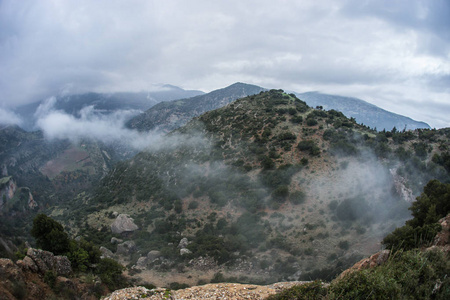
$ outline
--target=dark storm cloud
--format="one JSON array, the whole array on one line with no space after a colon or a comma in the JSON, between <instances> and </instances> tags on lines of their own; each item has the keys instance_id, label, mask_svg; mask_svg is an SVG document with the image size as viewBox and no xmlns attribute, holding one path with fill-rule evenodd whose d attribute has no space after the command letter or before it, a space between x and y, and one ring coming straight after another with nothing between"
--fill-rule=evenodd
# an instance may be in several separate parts
<instances>
[{"instance_id":1,"label":"dark storm cloud","mask_svg":"<svg viewBox=\"0 0 450 300\"><path fill-rule=\"evenodd\" d=\"M281 88L301 92L313 90L359 97L389 110L428 122L437 127L450 126L450 122L434 120L445 120L450 110L450 95L445 85L450 75L449 1L233 1L105 1L21 1L5 0L0 3L0 106L6 107L26 103L61 93L133 91L147 90L153 83L167 83L206 91L223 87L237 81L252 83L268 88ZM426 108L438 106L446 108L438 118L424 118ZM423 114L416 109L417 105L424 106Z\"/></svg>"}]
</instances>

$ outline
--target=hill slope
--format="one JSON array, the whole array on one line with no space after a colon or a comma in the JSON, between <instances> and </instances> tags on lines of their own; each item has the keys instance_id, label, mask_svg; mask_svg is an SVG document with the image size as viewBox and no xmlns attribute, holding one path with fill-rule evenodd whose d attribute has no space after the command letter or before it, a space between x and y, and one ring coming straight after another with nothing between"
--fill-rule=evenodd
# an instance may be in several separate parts
<instances>
[{"instance_id":1,"label":"hill slope","mask_svg":"<svg viewBox=\"0 0 450 300\"><path fill-rule=\"evenodd\" d=\"M430 129L429 125L423 122L415 121L410 118L390 112L359 99L334 95L324 94L317 92L308 92L295 94L312 107L321 106L327 110L334 109L339 111L348 117L352 117L356 119L357 122L379 130L391 130L395 127L400 130L404 129L413 130L420 128Z\"/></svg>"},{"instance_id":2,"label":"hill slope","mask_svg":"<svg viewBox=\"0 0 450 300\"><path fill-rule=\"evenodd\" d=\"M115 246L110 244L111 237L125 239L134 245L128 252L117 246L117 255L136 268L135 276L145 281L154 273L172 270L163 280L194 284L199 280L208 280L217 272L222 272L220 276L245 276L241 281L277 281L332 276L354 261L377 250L382 237L409 216L407 209L412 198L420 193L423 185L432 178L450 181L447 167L450 130L420 130L413 132L376 132L345 117L342 113L311 108L292 94L287 95L279 89L240 99L224 107L204 114L166 136L165 142L116 166L103 181L94 197L78 199L62 208L66 211L61 217L70 227L87 222L76 232L115 251ZM110 233L108 227L115 217L114 212L128 214L133 217L138 229L121 236ZM183 275L185 268L190 269L189 278ZM156 261L152 251L160 253Z\"/></svg>"}]
</instances>

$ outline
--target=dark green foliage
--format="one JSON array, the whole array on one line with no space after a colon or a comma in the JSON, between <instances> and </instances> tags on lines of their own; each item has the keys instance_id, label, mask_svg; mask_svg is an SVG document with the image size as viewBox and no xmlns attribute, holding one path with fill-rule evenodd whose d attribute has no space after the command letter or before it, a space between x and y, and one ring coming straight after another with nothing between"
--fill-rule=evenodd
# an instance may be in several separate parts
<instances>
[{"instance_id":1,"label":"dark green foliage","mask_svg":"<svg viewBox=\"0 0 450 300\"><path fill-rule=\"evenodd\" d=\"M301 140L297 146L297 147L300 151L307 152L311 155L314 156L316 156L320 154L320 149L313 140Z\"/></svg>"},{"instance_id":2,"label":"dark green foliage","mask_svg":"<svg viewBox=\"0 0 450 300\"><path fill-rule=\"evenodd\" d=\"M54 271L49 270L45 272L44 277L44 282L46 283L53 289L55 286L57 275Z\"/></svg>"},{"instance_id":3,"label":"dark green foliage","mask_svg":"<svg viewBox=\"0 0 450 300\"><path fill-rule=\"evenodd\" d=\"M349 242L347 241L340 241L338 244L339 248L340 248L344 250L348 250L349 248Z\"/></svg>"},{"instance_id":4,"label":"dark green foliage","mask_svg":"<svg viewBox=\"0 0 450 300\"><path fill-rule=\"evenodd\" d=\"M327 290L320 281L316 281L309 283L295 286L285 290L277 294L269 296L266 300L303 300L322 299L326 299Z\"/></svg>"},{"instance_id":5,"label":"dark green foliage","mask_svg":"<svg viewBox=\"0 0 450 300\"><path fill-rule=\"evenodd\" d=\"M398 228L383 239L383 244L390 249L412 249L428 243L435 237L436 233L440 230L440 226L437 222L439 219L447 215L450 211L450 184L443 184L436 180L431 180L424 188L423 192L413 203L409 209L412 211L413 219L407 221L405 226Z\"/></svg>"},{"instance_id":6,"label":"dark green foliage","mask_svg":"<svg viewBox=\"0 0 450 300\"><path fill-rule=\"evenodd\" d=\"M289 199L291 203L297 205L302 204L305 200L306 196L304 192L302 191L294 191L296 192L292 192L289 196Z\"/></svg>"},{"instance_id":7,"label":"dark green foliage","mask_svg":"<svg viewBox=\"0 0 450 300\"><path fill-rule=\"evenodd\" d=\"M306 124L309 126L314 126L318 124L318 121L316 119L310 118L308 117L306 121Z\"/></svg>"},{"instance_id":8,"label":"dark green foliage","mask_svg":"<svg viewBox=\"0 0 450 300\"><path fill-rule=\"evenodd\" d=\"M299 115L300 116L293 116L290 121L295 124L301 124L303 121L303 117Z\"/></svg>"},{"instance_id":9,"label":"dark green foliage","mask_svg":"<svg viewBox=\"0 0 450 300\"><path fill-rule=\"evenodd\" d=\"M124 267L114 260L109 258L103 258L99 263L96 269L96 272L99 276L103 283L107 285L109 289L114 290L126 287L128 284L125 278L122 274Z\"/></svg>"},{"instance_id":10,"label":"dark green foliage","mask_svg":"<svg viewBox=\"0 0 450 300\"><path fill-rule=\"evenodd\" d=\"M43 214L38 214L33 221L33 227L31 231L32 236L36 239L36 243L39 248L52 252L56 255L65 254L69 249L69 238L62 225L50 218Z\"/></svg>"},{"instance_id":11,"label":"dark green foliage","mask_svg":"<svg viewBox=\"0 0 450 300\"><path fill-rule=\"evenodd\" d=\"M289 195L289 187L286 185L279 185L272 193L272 195L273 199L277 202L285 202L286 199Z\"/></svg>"},{"instance_id":12,"label":"dark green foliage","mask_svg":"<svg viewBox=\"0 0 450 300\"><path fill-rule=\"evenodd\" d=\"M409 251L402 253L398 253L390 260L385 265L375 268L358 271L347 274L344 278L333 283L330 288L330 299L436 299L448 299L450 296L449 279L446 275L450 270L449 260L440 252L427 252ZM442 283L438 287L436 283Z\"/></svg>"},{"instance_id":13,"label":"dark green foliage","mask_svg":"<svg viewBox=\"0 0 450 300\"><path fill-rule=\"evenodd\" d=\"M450 152L445 152L440 155L436 153L436 154L433 155L432 160L435 163L439 165L444 167L447 172L450 172Z\"/></svg>"}]
</instances>

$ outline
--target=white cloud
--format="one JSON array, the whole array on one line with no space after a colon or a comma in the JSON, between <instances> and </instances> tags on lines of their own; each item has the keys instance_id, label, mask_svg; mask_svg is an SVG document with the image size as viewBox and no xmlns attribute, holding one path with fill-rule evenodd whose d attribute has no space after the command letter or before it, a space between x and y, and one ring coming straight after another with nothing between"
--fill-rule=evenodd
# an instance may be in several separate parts
<instances>
[{"instance_id":1,"label":"white cloud","mask_svg":"<svg viewBox=\"0 0 450 300\"><path fill-rule=\"evenodd\" d=\"M237 81L246 82L270 88L282 88L301 92L310 87L328 93L338 90L346 91L346 95L361 97L381 106L392 101L391 95L393 88L398 97L394 101L404 103L402 114L414 113L407 104L413 101L421 106L423 113L412 117L429 122L434 126L450 126L450 121L433 124L433 119L427 119L437 98L448 100L448 79L450 75L450 39L448 15L450 4L445 1L346 1L251 1L138 1L22 1L4 0L0 4L0 91L0 105L15 105L43 98L64 90L106 92L147 90L153 82L164 82L188 88L210 90L223 87ZM440 108L438 119L445 120L450 110L450 102ZM353 87L360 88L352 94Z\"/></svg>"},{"instance_id":2,"label":"white cloud","mask_svg":"<svg viewBox=\"0 0 450 300\"><path fill-rule=\"evenodd\" d=\"M3 125L21 125L22 121L19 116L7 109L0 108L0 124Z\"/></svg>"}]
</instances>

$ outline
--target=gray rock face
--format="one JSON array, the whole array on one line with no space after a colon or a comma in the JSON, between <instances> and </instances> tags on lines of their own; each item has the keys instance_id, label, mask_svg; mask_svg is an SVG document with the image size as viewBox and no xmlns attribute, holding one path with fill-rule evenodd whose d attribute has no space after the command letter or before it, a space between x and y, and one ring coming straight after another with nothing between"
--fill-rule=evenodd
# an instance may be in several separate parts
<instances>
[{"instance_id":1,"label":"gray rock face","mask_svg":"<svg viewBox=\"0 0 450 300\"><path fill-rule=\"evenodd\" d=\"M119 214L111 226L111 230L113 233L117 233L119 234L123 232L130 232L134 231L138 229L138 226L134 223L133 219L128 216L124 214Z\"/></svg>"},{"instance_id":2,"label":"gray rock face","mask_svg":"<svg viewBox=\"0 0 450 300\"><path fill-rule=\"evenodd\" d=\"M136 250L136 246L135 242L131 241L127 241L123 243L117 245L117 249L116 253L119 254L126 255L134 253Z\"/></svg>"},{"instance_id":3,"label":"gray rock face","mask_svg":"<svg viewBox=\"0 0 450 300\"><path fill-rule=\"evenodd\" d=\"M27 255L22 262L21 266L30 270L36 270L43 274L47 271L51 270L55 272L59 275L68 275L72 272L71 265L69 259L65 256L56 256L50 252L38 249L28 248Z\"/></svg>"}]
</instances>

